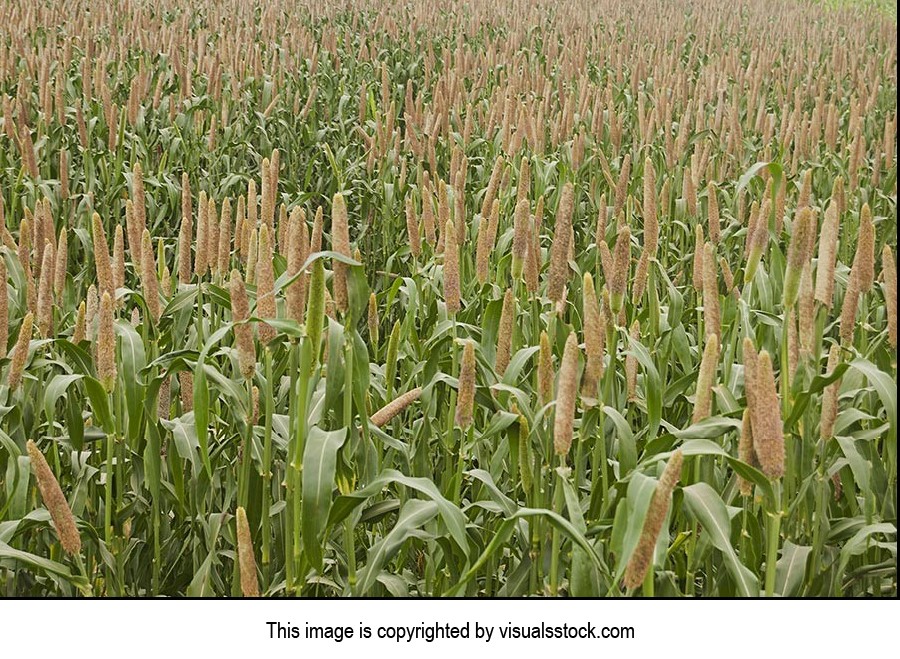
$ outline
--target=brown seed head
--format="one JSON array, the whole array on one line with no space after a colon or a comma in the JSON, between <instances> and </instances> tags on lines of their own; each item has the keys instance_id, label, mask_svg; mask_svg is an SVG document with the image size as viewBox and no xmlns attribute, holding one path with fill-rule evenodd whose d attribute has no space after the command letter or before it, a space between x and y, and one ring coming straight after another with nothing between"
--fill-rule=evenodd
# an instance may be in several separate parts
<instances>
[{"instance_id":1,"label":"brown seed head","mask_svg":"<svg viewBox=\"0 0 900 659\"><path fill-rule=\"evenodd\" d=\"M572 443L578 380L578 361L579 351L577 339L574 332L570 332L567 338L558 377L558 387L554 420L554 449L556 454L562 456L567 454Z\"/></svg>"},{"instance_id":2,"label":"brown seed head","mask_svg":"<svg viewBox=\"0 0 900 659\"><path fill-rule=\"evenodd\" d=\"M489 219L483 217L479 225L476 247L476 278L480 284L484 285L488 281L489 277L490 256L494 248L499 222L499 200L495 199L491 207L491 211ZM456 238L459 239L459 233Z\"/></svg>"},{"instance_id":3,"label":"brown seed head","mask_svg":"<svg viewBox=\"0 0 900 659\"><path fill-rule=\"evenodd\" d=\"M799 194L797 207L800 209L810 206L812 186L812 169L807 169L804 173Z\"/></svg>"},{"instance_id":4,"label":"brown seed head","mask_svg":"<svg viewBox=\"0 0 900 659\"><path fill-rule=\"evenodd\" d=\"M704 248L703 267L703 296L705 336L708 338L713 335L719 336L721 330L720 309L718 287L717 263L712 243L707 243Z\"/></svg>"},{"instance_id":5,"label":"brown seed head","mask_svg":"<svg viewBox=\"0 0 900 659\"><path fill-rule=\"evenodd\" d=\"M609 284L611 311L617 316L623 307L628 275L630 268L630 252L631 234L628 225L623 225L618 234L613 255L613 273Z\"/></svg>"},{"instance_id":6,"label":"brown seed head","mask_svg":"<svg viewBox=\"0 0 900 659\"><path fill-rule=\"evenodd\" d=\"M64 226L60 231L56 253L56 261L54 267L54 289L57 299L61 303L66 281L68 254L68 247L67 230ZM121 234L121 229L119 228L116 235Z\"/></svg>"},{"instance_id":7,"label":"brown seed head","mask_svg":"<svg viewBox=\"0 0 900 659\"><path fill-rule=\"evenodd\" d=\"M113 283L112 266L109 252L109 248L105 233L100 216L95 212L92 216L92 226L95 264L100 293L107 292L113 297L115 292Z\"/></svg>"},{"instance_id":8,"label":"brown seed head","mask_svg":"<svg viewBox=\"0 0 900 659\"><path fill-rule=\"evenodd\" d=\"M855 263L849 273L847 286L843 300L840 319L840 335L842 344L849 346L853 341L856 322L856 318L860 295L860 284Z\"/></svg>"},{"instance_id":9,"label":"brown seed head","mask_svg":"<svg viewBox=\"0 0 900 659\"><path fill-rule=\"evenodd\" d=\"M776 388L771 356L764 350L759 353L757 365L754 396L759 408L752 418L753 422L752 427L755 451L763 473L772 480L780 478L784 472L785 451L781 413L781 403Z\"/></svg>"},{"instance_id":10,"label":"brown seed head","mask_svg":"<svg viewBox=\"0 0 900 659\"><path fill-rule=\"evenodd\" d=\"M861 293L866 293L872 288L874 280L875 244L875 230L869 205L865 202L861 210L856 253L854 259L853 268L856 272Z\"/></svg>"},{"instance_id":11,"label":"brown seed head","mask_svg":"<svg viewBox=\"0 0 900 659\"><path fill-rule=\"evenodd\" d=\"M568 277L568 266L567 257L572 228L572 218L574 207L574 189L571 183L567 183L562 190L558 207L553 241L550 254L550 265L547 295L553 302L558 302L563 298L563 293Z\"/></svg>"},{"instance_id":12,"label":"brown seed head","mask_svg":"<svg viewBox=\"0 0 900 659\"><path fill-rule=\"evenodd\" d=\"M257 294L256 315L261 318L275 318L277 313L274 285L273 250L268 224L262 223L259 230L259 242L256 273L257 281ZM276 329L265 323L261 323L258 328L259 341L267 344L276 337Z\"/></svg>"},{"instance_id":13,"label":"brown seed head","mask_svg":"<svg viewBox=\"0 0 900 659\"><path fill-rule=\"evenodd\" d=\"M742 426L738 449L738 459L751 466L758 465L753 447L753 439L751 425L751 418L749 409L745 408L742 419ZM753 483L738 475L737 480L740 493L743 497L751 496L753 491Z\"/></svg>"},{"instance_id":14,"label":"brown seed head","mask_svg":"<svg viewBox=\"0 0 900 659\"><path fill-rule=\"evenodd\" d=\"M822 227L818 253L814 299L830 310L833 304L835 271L839 237L839 211L837 202L833 198L826 209Z\"/></svg>"},{"instance_id":15,"label":"brown seed head","mask_svg":"<svg viewBox=\"0 0 900 659\"><path fill-rule=\"evenodd\" d=\"M694 288L698 293L702 293L703 289L703 276L704 270L703 266L704 250L705 243L702 226L698 223L695 227L695 246L693 258L692 279L692 284Z\"/></svg>"},{"instance_id":16,"label":"brown seed head","mask_svg":"<svg viewBox=\"0 0 900 659\"><path fill-rule=\"evenodd\" d=\"M476 368L474 349L474 342L467 341L464 348L458 380L458 396L455 417L455 424L465 430L471 425L473 420Z\"/></svg>"},{"instance_id":17,"label":"brown seed head","mask_svg":"<svg viewBox=\"0 0 900 659\"><path fill-rule=\"evenodd\" d=\"M656 174L651 160L647 157L644 167L643 190L643 212L644 228L643 235L644 247L651 257L655 257L657 253L659 234L659 228L656 189Z\"/></svg>"},{"instance_id":18,"label":"brown seed head","mask_svg":"<svg viewBox=\"0 0 900 659\"><path fill-rule=\"evenodd\" d=\"M632 289L632 302L636 307L639 303L645 291L649 273L650 257L649 251L645 246L641 253L636 269Z\"/></svg>"},{"instance_id":19,"label":"brown seed head","mask_svg":"<svg viewBox=\"0 0 900 659\"><path fill-rule=\"evenodd\" d=\"M198 212L194 272L200 279L205 275L208 265L208 258L209 254L208 249L208 213L209 207L206 192L201 189L198 202ZM250 225L255 227L255 224Z\"/></svg>"},{"instance_id":20,"label":"brown seed head","mask_svg":"<svg viewBox=\"0 0 900 659\"><path fill-rule=\"evenodd\" d=\"M7 355L7 346L9 334L9 299L7 291L7 284L8 274L5 260L0 253L0 359L4 359Z\"/></svg>"},{"instance_id":21,"label":"brown seed head","mask_svg":"<svg viewBox=\"0 0 900 659\"><path fill-rule=\"evenodd\" d=\"M113 322L113 302L109 292L104 292L101 298L99 314L99 321L97 339L97 371L101 382L106 392L112 392L115 387L117 375L116 356L115 357L116 341Z\"/></svg>"},{"instance_id":22,"label":"brown seed head","mask_svg":"<svg viewBox=\"0 0 900 659\"><path fill-rule=\"evenodd\" d=\"M219 233L219 215L217 209L215 199L209 198L207 202L207 213L206 224L207 246L206 257L208 269L211 275L218 275L218 255Z\"/></svg>"},{"instance_id":23,"label":"brown seed head","mask_svg":"<svg viewBox=\"0 0 900 659\"><path fill-rule=\"evenodd\" d=\"M179 371L179 384L181 405L183 414L193 410L193 375L190 370Z\"/></svg>"},{"instance_id":24,"label":"brown seed head","mask_svg":"<svg viewBox=\"0 0 900 659\"><path fill-rule=\"evenodd\" d=\"M526 253L525 274L525 278L526 288L530 295L534 295L538 292L542 255L541 256L540 238L537 227L534 222L534 217L528 220L529 226L529 240Z\"/></svg>"},{"instance_id":25,"label":"brown seed head","mask_svg":"<svg viewBox=\"0 0 900 659\"><path fill-rule=\"evenodd\" d=\"M223 202L221 209L218 236L217 270L224 277L230 268L232 231L231 208L231 202L230 198L226 198Z\"/></svg>"},{"instance_id":26,"label":"brown seed head","mask_svg":"<svg viewBox=\"0 0 900 659\"><path fill-rule=\"evenodd\" d=\"M452 220L448 220L444 227L444 252L443 285L445 302L448 314L452 315L458 313L460 306L459 254Z\"/></svg>"},{"instance_id":27,"label":"brown seed head","mask_svg":"<svg viewBox=\"0 0 900 659\"><path fill-rule=\"evenodd\" d=\"M48 242L45 245L42 257L41 277L39 284L37 304L37 316L39 333L44 338L48 338L52 335L53 317L53 288L55 254L52 244Z\"/></svg>"},{"instance_id":28,"label":"brown seed head","mask_svg":"<svg viewBox=\"0 0 900 659\"><path fill-rule=\"evenodd\" d=\"M299 273L308 255L309 243L309 237L303 209L297 205L290 214L288 234L287 267L286 271L289 277L294 277ZM309 274L303 273L293 282L286 287L285 292L288 317L299 323L304 322L304 313Z\"/></svg>"},{"instance_id":29,"label":"brown seed head","mask_svg":"<svg viewBox=\"0 0 900 659\"><path fill-rule=\"evenodd\" d=\"M717 189L714 182L710 181L707 187L708 209L708 229L710 241L714 244L718 244L720 239L721 230L720 223L720 216L717 195Z\"/></svg>"},{"instance_id":30,"label":"brown seed head","mask_svg":"<svg viewBox=\"0 0 900 659\"><path fill-rule=\"evenodd\" d=\"M516 300L512 288L506 290L504 297L499 325L495 361L495 372L502 379L510 360L512 348L512 340L514 328L516 312L515 305Z\"/></svg>"},{"instance_id":31,"label":"brown seed head","mask_svg":"<svg viewBox=\"0 0 900 659\"><path fill-rule=\"evenodd\" d=\"M178 246L178 280L181 285L186 285L190 283L192 274L191 253L191 244L193 239L192 232L192 219L190 214L183 215L179 231Z\"/></svg>"},{"instance_id":32,"label":"brown seed head","mask_svg":"<svg viewBox=\"0 0 900 659\"><path fill-rule=\"evenodd\" d=\"M81 550L81 539L70 507L60 487L59 483L42 453L33 440L27 440L26 447L42 499L49 512L61 544L66 553L73 556L79 554Z\"/></svg>"},{"instance_id":33,"label":"brown seed head","mask_svg":"<svg viewBox=\"0 0 900 659\"><path fill-rule=\"evenodd\" d=\"M512 252L512 276L514 280L518 280L522 274L530 242L532 241L530 221L530 211L527 197L519 200L515 208L514 217L514 228Z\"/></svg>"},{"instance_id":34,"label":"brown seed head","mask_svg":"<svg viewBox=\"0 0 900 659\"><path fill-rule=\"evenodd\" d=\"M375 293L371 291L368 303L367 316L367 324L369 335L370 344L377 347L379 343L379 322L377 300Z\"/></svg>"},{"instance_id":35,"label":"brown seed head","mask_svg":"<svg viewBox=\"0 0 900 659\"><path fill-rule=\"evenodd\" d=\"M701 361L698 378L692 419L692 423L697 423L710 416L712 401L712 388L715 383L716 372L719 353L719 344L717 335L714 334L708 337Z\"/></svg>"},{"instance_id":36,"label":"brown seed head","mask_svg":"<svg viewBox=\"0 0 900 659\"><path fill-rule=\"evenodd\" d=\"M162 311L159 293L159 282L157 276L157 270L149 231L145 229L142 236L141 251L141 282L144 298L149 312L154 322L158 322Z\"/></svg>"},{"instance_id":37,"label":"brown seed head","mask_svg":"<svg viewBox=\"0 0 900 659\"><path fill-rule=\"evenodd\" d=\"M348 217L345 201L341 193L336 193L333 198L332 215L332 244L334 251L347 257L351 257ZM348 266L340 261L335 260L333 264L333 283L335 302L338 310L342 313L347 313L349 302L347 284Z\"/></svg>"},{"instance_id":38,"label":"brown seed head","mask_svg":"<svg viewBox=\"0 0 900 659\"><path fill-rule=\"evenodd\" d=\"M86 306L83 300L79 305L76 314L76 319L71 340L73 344L77 345L86 338Z\"/></svg>"},{"instance_id":39,"label":"brown seed head","mask_svg":"<svg viewBox=\"0 0 900 659\"><path fill-rule=\"evenodd\" d=\"M259 597L259 585L251 532L244 507L238 507L236 511L236 528L238 555L241 589L244 597Z\"/></svg>"},{"instance_id":40,"label":"brown seed head","mask_svg":"<svg viewBox=\"0 0 900 659\"><path fill-rule=\"evenodd\" d=\"M416 387L393 400L373 414L370 420L372 424L379 428L384 426L420 397L422 391L422 387Z\"/></svg>"},{"instance_id":41,"label":"brown seed head","mask_svg":"<svg viewBox=\"0 0 900 659\"><path fill-rule=\"evenodd\" d=\"M21 382L25 364L28 356L29 346L33 331L33 316L32 312L28 312L24 317L20 327L18 337L11 356L11 361L8 373L7 382L10 392L15 391Z\"/></svg>"},{"instance_id":42,"label":"brown seed head","mask_svg":"<svg viewBox=\"0 0 900 659\"><path fill-rule=\"evenodd\" d=\"M250 231L248 238L248 254L246 266L246 282L253 285L256 281L256 273L259 257L258 259L259 244L258 229L254 226Z\"/></svg>"},{"instance_id":43,"label":"brown seed head","mask_svg":"<svg viewBox=\"0 0 900 659\"><path fill-rule=\"evenodd\" d=\"M896 351L897 345L897 282L896 267L890 246L886 244L882 250L883 286L885 299L888 331L888 337L889 343Z\"/></svg>"},{"instance_id":44,"label":"brown seed head","mask_svg":"<svg viewBox=\"0 0 900 659\"><path fill-rule=\"evenodd\" d=\"M783 304L786 309L794 306L799 294L800 280L803 268L809 259L808 248L810 233L815 231L815 218L809 207L803 207L799 212L795 220L787 257L787 262L784 279Z\"/></svg>"},{"instance_id":45,"label":"brown seed head","mask_svg":"<svg viewBox=\"0 0 900 659\"><path fill-rule=\"evenodd\" d=\"M310 247L309 252L310 254L318 252L322 250L322 241L324 221L324 215L322 207L318 206L314 216L313 227L310 238Z\"/></svg>"}]
</instances>

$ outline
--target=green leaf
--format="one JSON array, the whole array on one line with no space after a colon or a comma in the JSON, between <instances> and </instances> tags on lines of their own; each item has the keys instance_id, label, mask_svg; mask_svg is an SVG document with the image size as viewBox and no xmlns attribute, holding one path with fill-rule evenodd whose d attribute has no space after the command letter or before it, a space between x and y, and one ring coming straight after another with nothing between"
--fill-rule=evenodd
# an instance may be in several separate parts
<instances>
[{"instance_id":1,"label":"green leaf","mask_svg":"<svg viewBox=\"0 0 900 659\"><path fill-rule=\"evenodd\" d=\"M781 556L776 564L776 583L775 590L783 597L789 597L796 594L804 576L808 557L812 550L811 546L798 546L786 540L781 552Z\"/></svg>"},{"instance_id":2,"label":"green leaf","mask_svg":"<svg viewBox=\"0 0 900 659\"><path fill-rule=\"evenodd\" d=\"M328 432L314 426L309 429L303 456L302 501L302 536L305 553L313 566L321 572L323 556L322 541L331 507L338 450L344 443L347 433L345 428Z\"/></svg>"},{"instance_id":3,"label":"green leaf","mask_svg":"<svg viewBox=\"0 0 900 659\"><path fill-rule=\"evenodd\" d=\"M411 499L405 503L401 509L398 521L387 535L369 549L365 568L361 572L355 595L364 596L376 582L386 562L395 555L405 541L411 537L428 537L421 530L422 526L438 514L438 505L432 501L424 501L416 499Z\"/></svg>"},{"instance_id":4,"label":"green leaf","mask_svg":"<svg viewBox=\"0 0 900 659\"><path fill-rule=\"evenodd\" d=\"M619 502L614 520L611 541L611 549L617 557L616 568L614 575L617 582L624 573L628 562L637 545L653 495L657 485L657 481L638 472L631 474L625 500Z\"/></svg>"},{"instance_id":5,"label":"green leaf","mask_svg":"<svg viewBox=\"0 0 900 659\"><path fill-rule=\"evenodd\" d=\"M131 324L123 320L118 320L114 328L119 339L122 375L128 420L126 435L131 446L136 449L140 449L138 442L143 439L141 431L141 422L144 400L145 388L141 382L139 375L146 365L146 357L143 341Z\"/></svg>"},{"instance_id":6,"label":"green leaf","mask_svg":"<svg viewBox=\"0 0 900 659\"><path fill-rule=\"evenodd\" d=\"M661 424L663 388L660 376L655 364L646 347L627 334L629 349L626 353L635 356L644 369L646 401L648 418L647 423L647 437L655 437Z\"/></svg>"},{"instance_id":7,"label":"green leaf","mask_svg":"<svg viewBox=\"0 0 900 659\"><path fill-rule=\"evenodd\" d=\"M109 400L109 396L101 383L96 379L89 376L85 376L84 381L86 391L91 402L93 415L95 420L109 436L115 432L114 422L110 411Z\"/></svg>"},{"instance_id":8,"label":"green leaf","mask_svg":"<svg viewBox=\"0 0 900 659\"><path fill-rule=\"evenodd\" d=\"M10 559L39 570L49 575L54 575L71 584L83 592L89 591L91 586L83 576L73 574L69 568L62 564L40 556L13 548L4 542L0 542L0 559Z\"/></svg>"},{"instance_id":9,"label":"green leaf","mask_svg":"<svg viewBox=\"0 0 900 659\"><path fill-rule=\"evenodd\" d=\"M888 420L890 424L894 441L896 441L897 429L897 388L895 380L888 374L880 370L869 361L863 358L856 358L849 366L866 377L871 385L875 388L887 413Z\"/></svg>"},{"instance_id":10,"label":"green leaf","mask_svg":"<svg viewBox=\"0 0 900 659\"><path fill-rule=\"evenodd\" d=\"M369 498L381 492L384 487L393 483L405 486L420 492L436 503L442 519L447 526L451 536L467 557L468 547L465 530L467 520L461 510L444 497L430 478L410 477L392 469L388 469L361 490L339 497L332 508L328 526L333 527L339 523L355 509Z\"/></svg>"},{"instance_id":11,"label":"green leaf","mask_svg":"<svg viewBox=\"0 0 900 659\"><path fill-rule=\"evenodd\" d=\"M686 506L696 521L700 523L715 547L723 553L729 571L740 594L745 597L758 597L760 593L758 579L739 559L730 539L731 531L731 521L724 503L716 492L707 483L701 482L682 489Z\"/></svg>"},{"instance_id":12,"label":"green leaf","mask_svg":"<svg viewBox=\"0 0 900 659\"><path fill-rule=\"evenodd\" d=\"M868 549L870 536L878 534L889 536L896 536L896 528L893 524L887 523L879 523L867 525L857 531L853 537L845 543L840 552L840 561L838 572L842 576L852 557L863 553ZM896 556L896 549L893 554Z\"/></svg>"},{"instance_id":13,"label":"green leaf","mask_svg":"<svg viewBox=\"0 0 900 659\"><path fill-rule=\"evenodd\" d=\"M46 385L43 402L45 414L48 420L55 418L55 405L59 398L64 395L70 386L84 377L82 374L73 374L69 375L61 374L55 374Z\"/></svg>"},{"instance_id":14,"label":"green leaf","mask_svg":"<svg viewBox=\"0 0 900 659\"><path fill-rule=\"evenodd\" d=\"M579 532L570 522L555 512L544 509L522 508L511 517L505 520L496 532L494 537L470 569L459 581L446 592L443 596L452 596L459 592L478 572L487 562L504 544L508 539L515 527L516 522L520 519L539 517L544 519L577 547L584 551L584 555L589 559L592 565L600 574L608 575L608 569L583 534Z\"/></svg>"}]
</instances>

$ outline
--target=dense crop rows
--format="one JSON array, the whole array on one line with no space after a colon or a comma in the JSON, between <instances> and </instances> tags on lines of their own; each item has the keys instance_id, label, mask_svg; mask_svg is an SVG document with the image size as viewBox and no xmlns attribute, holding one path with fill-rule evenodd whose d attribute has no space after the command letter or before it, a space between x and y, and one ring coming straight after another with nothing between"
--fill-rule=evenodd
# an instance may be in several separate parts
<instances>
[{"instance_id":1,"label":"dense crop rows","mask_svg":"<svg viewBox=\"0 0 900 659\"><path fill-rule=\"evenodd\" d=\"M479 595L896 596L897 419L896 414L896 22L875 10L767 0L501 1L365 3L227 0L184 10L170 0L102 2L46 0L0 7L0 280L0 595Z\"/></svg>"}]
</instances>

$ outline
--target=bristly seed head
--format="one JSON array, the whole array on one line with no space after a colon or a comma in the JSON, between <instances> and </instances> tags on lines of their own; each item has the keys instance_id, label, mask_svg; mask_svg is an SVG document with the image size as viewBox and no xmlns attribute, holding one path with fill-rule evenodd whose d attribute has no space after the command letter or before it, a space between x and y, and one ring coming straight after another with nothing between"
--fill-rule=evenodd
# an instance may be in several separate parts
<instances>
[{"instance_id":1,"label":"bristly seed head","mask_svg":"<svg viewBox=\"0 0 900 659\"><path fill-rule=\"evenodd\" d=\"M420 397L422 391L422 387L416 387L391 401L372 415L370 420L373 425L379 428L384 426Z\"/></svg>"},{"instance_id":2,"label":"bristly seed head","mask_svg":"<svg viewBox=\"0 0 900 659\"><path fill-rule=\"evenodd\" d=\"M476 371L476 365L473 341L467 341L464 347L458 381L458 395L455 416L455 424L464 430L468 429L472 425L473 419Z\"/></svg>"},{"instance_id":3,"label":"bristly seed head","mask_svg":"<svg viewBox=\"0 0 900 659\"><path fill-rule=\"evenodd\" d=\"M577 390L578 364L579 349L575 332L570 332L567 338L559 372L556 405L554 420L554 449L556 454L562 456L567 454L572 443Z\"/></svg>"},{"instance_id":4,"label":"bristly seed head","mask_svg":"<svg viewBox=\"0 0 900 659\"><path fill-rule=\"evenodd\" d=\"M112 392L116 386L117 370L115 353L116 343L113 320L113 302L109 293L104 291L100 303L98 332L97 337L97 369L100 381L107 392Z\"/></svg>"},{"instance_id":5,"label":"bristly seed head","mask_svg":"<svg viewBox=\"0 0 900 659\"><path fill-rule=\"evenodd\" d=\"M238 507L236 511L236 530L241 590L244 597L259 597L259 585L251 532L244 507Z\"/></svg>"},{"instance_id":6,"label":"bristly seed head","mask_svg":"<svg viewBox=\"0 0 900 659\"><path fill-rule=\"evenodd\" d=\"M563 291L568 278L568 263L567 258L572 227L572 219L574 207L574 186L570 183L566 183L561 192L557 212L553 241L550 254L550 266L547 293L548 298L554 302L559 302L563 296Z\"/></svg>"},{"instance_id":7,"label":"bristly seed head","mask_svg":"<svg viewBox=\"0 0 900 659\"><path fill-rule=\"evenodd\" d=\"M58 481L44 456L35 443L29 439L26 443L27 450L43 502L49 512L61 544L66 553L73 556L78 555L81 550L81 540L72 511L61 489Z\"/></svg>"}]
</instances>

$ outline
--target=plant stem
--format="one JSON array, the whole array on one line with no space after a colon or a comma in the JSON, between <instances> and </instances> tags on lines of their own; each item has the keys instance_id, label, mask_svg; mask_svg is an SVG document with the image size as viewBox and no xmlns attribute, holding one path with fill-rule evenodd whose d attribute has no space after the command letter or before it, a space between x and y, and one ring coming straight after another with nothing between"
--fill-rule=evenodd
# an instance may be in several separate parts
<instances>
[{"instance_id":1,"label":"plant stem","mask_svg":"<svg viewBox=\"0 0 900 659\"><path fill-rule=\"evenodd\" d=\"M270 539L271 531L270 504L272 492L272 426L274 402L274 388L272 368L272 349L267 345L263 350L264 360L265 384L265 416L263 461L261 477L263 482L261 515L262 519L261 530L262 539L261 562L264 566L270 563Z\"/></svg>"},{"instance_id":2,"label":"plant stem","mask_svg":"<svg viewBox=\"0 0 900 659\"><path fill-rule=\"evenodd\" d=\"M778 552L781 520L783 513L778 509L780 500L779 493L780 488L778 483L774 483L775 494L774 499L770 501L770 510L767 511L767 545L766 560L765 583L765 593L766 597L773 597L775 585L777 557Z\"/></svg>"},{"instance_id":3,"label":"plant stem","mask_svg":"<svg viewBox=\"0 0 900 659\"><path fill-rule=\"evenodd\" d=\"M561 537L558 530L555 526L552 533L550 576L550 585L549 589L551 598L558 596L559 580L559 557L561 546ZM565 457L561 455L559 458L560 467L556 470L557 478L555 485L553 509L557 514L561 514L563 507L563 486L562 482L565 465Z\"/></svg>"}]
</instances>

